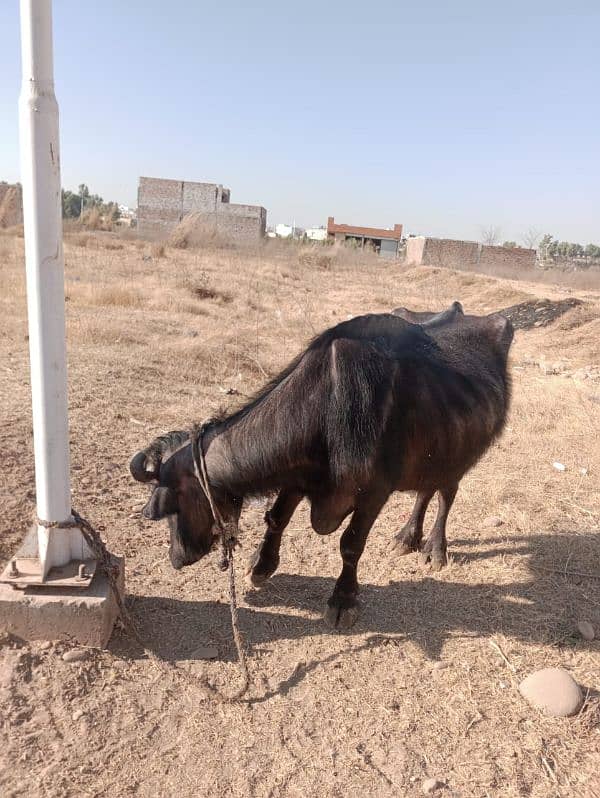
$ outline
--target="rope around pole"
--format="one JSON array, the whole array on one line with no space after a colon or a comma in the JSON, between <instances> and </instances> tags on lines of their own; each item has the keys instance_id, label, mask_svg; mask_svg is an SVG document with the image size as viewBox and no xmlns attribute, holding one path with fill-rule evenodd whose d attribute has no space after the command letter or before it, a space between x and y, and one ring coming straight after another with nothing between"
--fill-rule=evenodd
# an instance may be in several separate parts
<instances>
[{"instance_id":1,"label":"rope around pole","mask_svg":"<svg viewBox=\"0 0 600 798\"><path fill-rule=\"evenodd\" d=\"M140 646L148 658L157 666L187 681L191 679L197 681L202 690L210 693L212 697L224 703L235 702L247 692L250 682L249 673L245 656L243 639L239 629L233 555L232 550L229 559L229 590L230 608L233 636L239 659L243 678L240 688L231 695L223 695L207 681L206 677L194 676L184 672L174 663L165 659L150 649L139 633L131 614L126 607L122 597L117 578L118 570L99 533L88 520L72 509L71 514L72 520L60 522L52 522L36 517L35 521L38 525L48 529L69 529L78 528L108 579L110 589L116 602L119 616L124 629Z\"/></svg>"}]
</instances>

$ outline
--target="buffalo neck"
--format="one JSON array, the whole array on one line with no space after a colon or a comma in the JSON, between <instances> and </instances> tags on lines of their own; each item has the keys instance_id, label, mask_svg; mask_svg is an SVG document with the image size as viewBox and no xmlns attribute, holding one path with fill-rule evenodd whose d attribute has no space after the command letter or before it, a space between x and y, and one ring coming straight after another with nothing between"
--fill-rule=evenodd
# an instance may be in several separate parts
<instances>
[{"instance_id":1,"label":"buffalo neck","mask_svg":"<svg viewBox=\"0 0 600 798\"><path fill-rule=\"evenodd\" d=\"M242 498L247 495L267 493L288 482L291 474L298 471L300 466L308 461L300 429L295 429L285 418L273 419L266 418L255 410L240 417L216 423L205 435L204 444L207 472L211 485L219 492L231 496Z\"/></svg>"}]
</instances>

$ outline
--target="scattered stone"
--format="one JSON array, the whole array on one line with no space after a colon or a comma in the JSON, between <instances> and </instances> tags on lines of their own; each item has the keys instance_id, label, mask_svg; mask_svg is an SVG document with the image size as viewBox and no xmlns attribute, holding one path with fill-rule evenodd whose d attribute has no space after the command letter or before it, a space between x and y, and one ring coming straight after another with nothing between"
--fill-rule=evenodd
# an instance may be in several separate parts
<instances>
[{"instance_id":1,"label":"scattered stone","mask_svg":"<svg viewBox=\"0 0 600 798\"><path fill-rule=\"evenodd\" d=\"M45 640L47 641L42 641L39 645L40 650L44 651L48 650L53 647L51 646L53 645L51 641Z\"/></svg>"},{"instance_id":2,"label":"scattered stone","mask_svg":"<svg viewBox=\"0 0 600 798\"><path fill-rule=\"evenodd\" d=\"M590 622L586 621L581 621L577 624L577 628L580 634L583 639L589 642L593 641L595 637L595 631L593 626Z\"/></svg>"},{"instance_id":3,"label":"scattered stone","mask_svg":"<svg viewBox=\"0 0 600 798\"><path fill-rule=\"evenodd\" d=\"M440 660L435 662L432 669L436 671L442 670L447 668L451 665L448 661L444 661Z\"/></svg>"},{"instance_id":4,"label":"scattered stone","mask_svg":"<svg viewBox=\"0 0 600 798\"><path fill-rule=\"evenodd\" d=\"M562 668L546 668L531 674L522 681L519 686L520 693L530 704L549 716L558 717L566 717L576 714L580 708L583 701L583 696L579 686L568 672Z\"/></svg>"},{"instance_id":5,"label":"scattered stone","mask_svg":"<svg viewBox=\"0 0 600 798\"><path fill-rule=\"evenodd\" d=\"M444 788L445 786L444 782L434 778L426 779L422 784L422 792L426 795L430 795L440 789Z\"/></svg>"},{"instance_id":6,"label":"scattered stone","mask_svg":"<svg viewBox=\"0 0 600 798\"><path fill-rule=\"evenodd\" d=\"M588 474L588 468L587 468L583 467L585 468L580 468L580 474L583 476L587 476Z\"/></svg>"},{"instance_id":7,"label":"scattered stone","mask_svg":"<svg viewBox=\"0 0 600 798\"><path fill-rule=\"evenodd\" d=\"M84 649L71 649L63 652L62 659L66 662L76 662L85 660L88 656L88 652Z\"/></svg>"},{"instance_id":8,"label":"scattered stone","mask_svg":"<svg viewBox=\"0 0 600 798\"><path fill-rule=\"evenodd\" d=\"M72 719L73 721L77 721L81 719L82 718L84 714L83 710L79 709L72 713Z\"/></svg>"},{"instance_id":9,"label":"scattered stone","mask_svg":"<svg viewBox=\"0 0 600 798\"><path fill-rule=\"evenodd\" d=\"M500 517L496 516L489 516L483 520L483 526L489 528L502 526L504 522Z\"/></svg>"},{"instance_id":10,"label":"scattered stone","mask_svg":"<svg viewBox=\"0 0 600 798\"><path fill-rule=\"evenodd\" d=\"M552 464L555 470L562 472L566 471L566 467L563 463L556 461Z\"/></svg>"},{"instance_id":11,"label":"scattered stone","mask_svg":"<svg viewBox=\"0 0 600 798\"><path fill-rule=\"evenodd\" d=\"M217 647L206 646L202 646L195 649L192 653L192 657L199 659L213 659L217 658L219 653Z\"/></svg>"}]
</instances>

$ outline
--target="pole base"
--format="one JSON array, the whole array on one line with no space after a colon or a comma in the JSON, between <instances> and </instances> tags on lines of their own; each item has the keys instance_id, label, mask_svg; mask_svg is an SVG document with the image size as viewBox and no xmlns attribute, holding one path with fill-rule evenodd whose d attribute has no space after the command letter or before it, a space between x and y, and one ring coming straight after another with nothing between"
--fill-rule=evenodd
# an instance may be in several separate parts
<instances>
[{"instance_id":1,"label":"pole base","mask_svg":"<svg viewBox=\"0 0 600 798\"><path fill-rule=\"evenodd\" d=\"M42 576L42 566L38 557L14 557L0 575L0 583L5 583L17 588L36 587L66 587L82 589L89 587L96 571L97 563L95 559L77 560L72 560L65 565L52 567L44 580Z\"/></svg>"},{"instance_id":2,"label":"pole base","mask_svg":"<svg viewBox=\"0 0 600 798\"><path fill-rule=\"evenodd\" d=\"M68 639L90 647L105 647L109 640L118 614L118 608L106 574L98 569L89 587L51 587L43 585L18 589L10 584L0 583L0 631L8 632L25 640L51 640ZM37 533L35 529L29 532L15 558L19 563L25 555L30 553L32 544L37 542ZM124 595L124 558L113 557L113 564L118 570L117 581L120 593Z\"/></svg>"}]
</instances>

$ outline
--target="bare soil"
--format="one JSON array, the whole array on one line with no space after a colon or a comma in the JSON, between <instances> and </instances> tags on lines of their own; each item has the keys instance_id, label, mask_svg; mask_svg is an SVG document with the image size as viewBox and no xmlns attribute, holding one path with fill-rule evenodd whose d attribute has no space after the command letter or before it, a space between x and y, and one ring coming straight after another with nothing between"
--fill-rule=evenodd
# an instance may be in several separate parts
<instances>
[{"instance_id":1,"label":"bare soil","mask_svg":"<svg viewBox=\"0 0 600 798\"><path fill-rule=\"evenodd\" d=\"M223 693L234 689L240 679L229 624L225 577L216 568L217 555L177 573L167 560L167 529L140 517L147 490L129 477L128 462L135 450L166 429L180 429L243 400L288 361L317 332L351 315L394 308L441 309L458 298L468 312L484 313L545 298L556 302L574 296L584 302L543 327L517 331L513 352L514 401L506 433L463 482L449 522L450 566L435 575L418 567L415 556L394 557L389 545L410 512L412 496L394 495L374 527L360 566L362 615L350 634L331 634L320 619L339 570L338 533L322 538L311 532L303 505L283 538L281 567L264 591L242 593L240 619L250 650L251 690L238 704L224 704L208 697L191 677L187 685L165 674L118 628L107 651L88 651L84 660L64 662L70 642L28 643L4 637L0 645L0 794L4 796L249 796L261 798L418 796L428 777L442 781L441 796L600 796L600 646L580 638L576 623L587 619L600 637L600 356L600 293L424 267L410 269L342 250L308 257L293 247L266 246L255 251L159 249L106 236L77 234L66 242L66 266L73 505L101 530L111 550L126 557L128 603L147 645L192 674L206 675ZM10 557L35 510L22 239L0 236L0 443L2 455L0 561ZM535 669L554 665L568 668L588 696L578 717L548 719L526 704L517 691L518 681ZM238 580L262 534L265 501L248 505L243 515L243 547L237 558ZM483 523L492 514L503 521L499 527ZM217 657L206 661L207 646L217 649ZM558 372L543 365L560 361Z\"/></svg>"}]
</instances>

